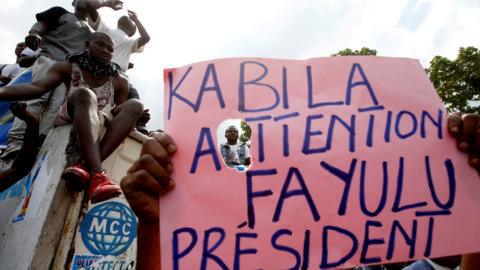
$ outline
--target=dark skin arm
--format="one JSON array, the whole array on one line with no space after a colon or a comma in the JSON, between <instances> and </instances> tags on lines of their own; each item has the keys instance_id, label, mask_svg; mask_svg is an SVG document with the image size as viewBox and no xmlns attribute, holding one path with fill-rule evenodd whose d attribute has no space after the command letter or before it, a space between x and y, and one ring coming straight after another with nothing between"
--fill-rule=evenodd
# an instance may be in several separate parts
<instances>
[{"instance_id":1,"label":"dark skin arm","mask_svg":"<svg viewBox=\"0 0 480 270\"><path fill-rule=\"evenodd\" d=\"M128 10L128 14L130 18L136 25L138 29L140 36L138 39L137 45L139 48L143 46L150 41L150 37L143 25L138 18L136 13L134 11Z\"/></svg>"},{"instance_id":2,"label":"dark skin arm","mask_svg":"<svg viewBox=\"0 0 480 270\"><path fill-rule=\"evenodd\" d=\"M467 153L469 157L469 165L475 168L480 174L480 115L476 114L464 114L457 112L448 116L448 129L451 135L455 137L457 141L457 148L461 151ZM480 253L473 254L466 254L461 257L461 270L477 270L480 264Z\"/></svg>"},{"instance_id":3,"label":"dark skin arm","mask_svg":"<svg viewBox=\"0 0 480 270\"><path fill-rule=\"evenodd\" d=\"M44 79L36 81L30 84L21 84L0 88L0 100L5 101L26 100L40 97L45 93L50 91L63 82L65 82L68 86L68 81L70 77L71 71L71 65L67 63L57 63L51 67Z\"/></svg>"},{"instance_id":4,"label":"dark skin arm","mask_svg":"<svg viewBox=\"0 0 480 270\"><path fill-rule=\"evenodd\" d=\"M99 8L104 7L109 7L115 10L119 10L123 8L123 2L118 0L85 0L86 4L88 15L93 22L97 21L99 16L98 11Z\"/></svg>"},{"instance_id":5,"label":"dark skin arm","mask_svg":"<svg viewBox=\"0 0 480 270\"><path fill-rule=\"evenodd\" d=\"M9 108L15 116L25 121L27 125L23 144L11 167L0 172L0 192L2 192L13 185L23 177L29 173L35 162L36 156L38 152L38 142L39 122L37 117L27 111L26 110L26 103L12 103Z\"/></svg>"},{"instance_id":6,"label":"dark skin arm","mask_svg":"<svg viewBox=\"0 0 480 270\"><path fill-rule=\"evenodd\" d=\"M114 91L114 101L116 105L119 105L124 103L128 98L128 80L125 78L121 76L117 76L113 81Z\"/></svg>"},{"instance_id":7,"label":"dark skin arm","mask_svg":"<svg viewBox=\"0 0 480 270\"><path fill-rule=\"evenodd\" d=\"M174 181L170 176L173 170L173 165L169 159L176 151L176 146L170 136L162 132L156 132L151 135L152 138L143 144L140 156L128 171L126 176L121 180L121 187L132 209L138 217L137 250L137 269L150 269L157 270L161 269L160 251L159 210L159 197L173 189L175 185Z\"/></svg>"},{"instance_id":8,"label":"dark skin arm","mask_svg":"<svg viewBox=\"0 0 480 270\"><path fill-rule=\"evenodd\" d=\"M20 67L25 68L31 67L34 63L36 61L37 57L33 56L23 56L19 59L18 63Z\"/></svg>"},{"instance_id":9,"label":"dark skin arm","mask_svg":"<svg viewBox=\"0 0 480 270\"><path fill-rule=\"evenodd\" d=\"M7 76L0 75L0 81L5 85L9 83L9 82L13 79Z\"/></svg>"}]
</instances>

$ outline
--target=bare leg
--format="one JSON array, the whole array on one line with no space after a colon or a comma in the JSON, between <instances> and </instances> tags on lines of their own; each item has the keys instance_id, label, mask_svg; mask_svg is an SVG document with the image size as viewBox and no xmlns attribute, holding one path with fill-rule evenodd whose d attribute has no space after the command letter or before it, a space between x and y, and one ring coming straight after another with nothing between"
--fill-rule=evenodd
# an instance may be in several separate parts
<instances>
[{"instance_id":1,"label":"bare leg","mask_svg":"<svg viewBox=\"0 0 480 270\"><path fill-rule=\"evenodd\" d=\"M100 144L100 155L102 160L106 159L123 141L128 135L131 132L137 121L143 113L143 104L139 100L135 99L131 99L113 109L112 114L113 112L114 116L113 120L108 124L106 132Z\"/></svg>"},{"instance_id":2,"label":"bare leg","mask_svg":"<svg viewBox=\"0 0 480 270\"><path fill-rule=\"evenodd\" d=\"M11 167L4 171L0 172L0 192L2 192L14 184L23 177L29 173L36 159L38 151L38 145L39 121L37 117L26 110L26 104L22 103L13 103L10 107L13 114L20 119L26 122L26 130L24 138L24 142L18 154Z\"/></svg>"},{"instance_id":3,"label":"bare leg","mask_svg":"<svg viewBox=\"0 0 480 270\"><path fill-rule=\"evenodd\" d=\"M99 149L98 137L100 126L97 110L98 106L96 96L91 90L84 88L80 88L71 94L68 100L69 104L68 103L69 114L73 120L73 125L79 142L81 154L89 171L94 172L98 172L102 171L102 168Z\"/></svg>"},{"instance_id":4,"label":"bare leg","mask_svg":"<svg viewBox=\"0 0 480 270\"><path fill-rule=\"evenodd\" d=\"M100 127L98 112L97 98L94 92L85 88L80 88L71 94L68 101L69 115L73 117L73 122L75 131L78 138L81 153L85 164L90 172L90 176L85 177L88 183L87 195L92 203L96 203L110 199L118 196L122 193L120 187L111 180L103 169L100 156L100 149L98 139ZM68 168L64 171L63 178L67 174L70 169L73 173L76 168Z\"/></svg>"}]
</instances>

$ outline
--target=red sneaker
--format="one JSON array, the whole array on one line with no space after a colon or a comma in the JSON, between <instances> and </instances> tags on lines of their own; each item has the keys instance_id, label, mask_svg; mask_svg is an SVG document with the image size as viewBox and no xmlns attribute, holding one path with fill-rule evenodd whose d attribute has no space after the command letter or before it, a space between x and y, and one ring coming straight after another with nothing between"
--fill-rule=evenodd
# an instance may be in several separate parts
<instances>
[{"instance_id":1,"label":"red sneaker","mask_svg":"<svg viewBox=\"0 0 480 270\"><path fill-rule=\"evenodd\" d=\"M90 180L90 174L82 163L69 167L63 171L61 178L66 181L69 188L76 191L83 191Z\"/></svg>"},{"instance_id":2,"label":"red sneaker","mask_svg":"<svg viewBox=\"0 0 480 270\"><path fill-rule=\"evenodd\" d=\"M110 179L105 170L101 172L95 173L92 177L88 189L87 193L89 198L92 203L96 203L104 201L112 198L117 197L122 194L121 188Z\"/></svg>"}]
</instances>

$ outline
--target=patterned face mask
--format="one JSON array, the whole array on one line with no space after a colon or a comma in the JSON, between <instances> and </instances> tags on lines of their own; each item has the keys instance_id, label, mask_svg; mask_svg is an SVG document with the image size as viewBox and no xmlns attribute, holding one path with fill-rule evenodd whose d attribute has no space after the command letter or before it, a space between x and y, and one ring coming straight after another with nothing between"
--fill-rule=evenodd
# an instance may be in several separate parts
<instances>
[{"instance_id":1,"label":"patterned face mask","mask_svg":"<svg viewBox=\"0 0 480 270\"><path fill-rule=\"evenodd\" d=\"M69 63L77 63L81 69L92 73L95 78L99 78L104 76L111 77L117 77L119 73L117 71L121 68L117 64L113 63L103 64L93 62L89 60L88 55L88 50L80 53L68 55L67 59Z\"/></svg>"}]
</instances>

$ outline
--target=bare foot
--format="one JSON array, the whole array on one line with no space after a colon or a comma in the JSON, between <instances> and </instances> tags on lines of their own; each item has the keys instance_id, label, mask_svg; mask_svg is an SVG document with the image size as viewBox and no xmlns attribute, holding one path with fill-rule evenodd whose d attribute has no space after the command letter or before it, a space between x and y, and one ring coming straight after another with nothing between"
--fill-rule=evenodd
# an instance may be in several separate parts
<instances>
[{"instance_id":1,"label":"bare foot","mask_svg":"<svg viewBox=\"0 0 480 270\"><path fill-rule=\"evenodd\" d=\"M37 126L39 122L38 117L31 113L26 110L27 105L24 103L15 102L17 103L11 103L9 107L13 114L13 115L29 124L37 124Z\"/></svg>"}]
</instances>

